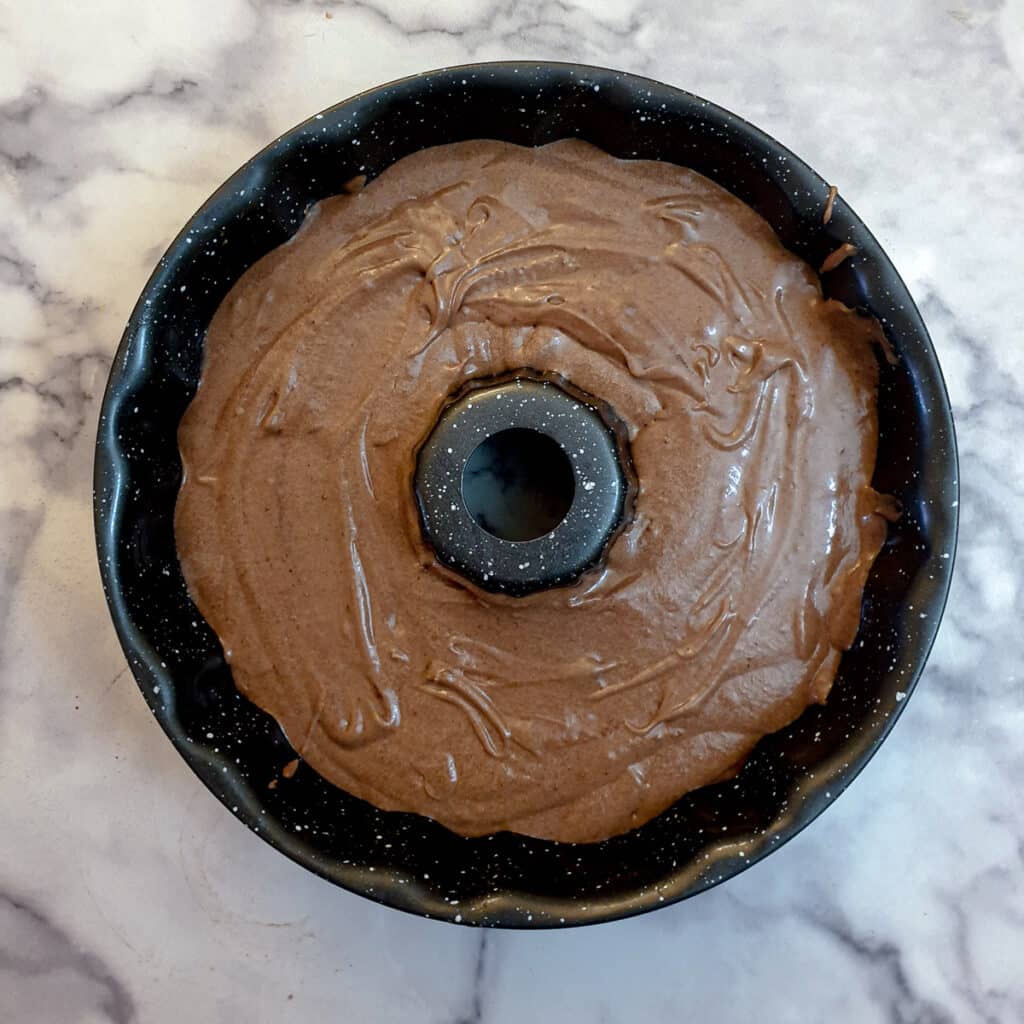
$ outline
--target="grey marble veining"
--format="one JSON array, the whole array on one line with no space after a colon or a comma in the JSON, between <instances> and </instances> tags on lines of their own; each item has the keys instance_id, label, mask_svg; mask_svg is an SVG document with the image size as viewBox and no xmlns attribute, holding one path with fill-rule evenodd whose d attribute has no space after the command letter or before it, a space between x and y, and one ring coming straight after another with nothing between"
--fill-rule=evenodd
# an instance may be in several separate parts
<instances>
[{"instance_id":1,"label":"grey marble veining","mask_svg":"<svg viewBox=\"0 0 1024 1024\"><path fill-rule=\"evenodd\" d=\"M144 1022L344 1019L388 1022L661 1021L1011 1022L1024 1020L1024 632L1021 628L1024 473L1024 319L1018 299L1024 267L1024 4L1019 0L844 0L816 5L776 0L352 0L345 2L16 3L0 2L0 808L0 1022ZM443 64L499 58L554 58L618 66L687 87L748 117L798 153L842 191L886 247L921 306L947 375L960 435L962 501L960 556L951 601L929 669L894 733L855 785L811 828L765 862L703 897L634 921L556 934L477 933L409 918L331 888L259 843L198 784L151 721L117 646L100 591L91 532L91 460L100 392L123 324L155 260L180 225L230 171L282 130L328 104L381 81Z\"/></svg>"}]
</instances>

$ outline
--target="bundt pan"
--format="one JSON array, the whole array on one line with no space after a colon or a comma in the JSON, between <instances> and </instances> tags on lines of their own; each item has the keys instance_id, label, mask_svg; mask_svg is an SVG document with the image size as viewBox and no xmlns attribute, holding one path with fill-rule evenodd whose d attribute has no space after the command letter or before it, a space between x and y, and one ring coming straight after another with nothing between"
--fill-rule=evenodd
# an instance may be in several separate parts
<instances>
[{"instance_id":1,"label":"bundt pan","mask_svg":"<svg viewBox=\"0 0 1024 1024\"><path fill-rule=\"evenodd\" d=\"M649 80L594 67L545 63L499 63L440 70L386 85L336 105L288 132L244 165L201 208L169 247L138 300L115 358L101 413L95 469L95 519L101 572L114 623L135 677L156 718L186 761L216 796L258 835L297 862L350 891L416 914L468 924L532 928L582 924L624 917L684 899L735 875L770 853L812 821L857 775L890 731L922 671L942 614L951 575L957 524L957 463L950 407L934 351L914 303L885 253L840 195L827 223L822 222L829 185L797 158L752 125L696 96ZM556 844L507 833L467 840L420 816L382 812L330 785L307 766L269 789L295 754L275 722L237 692L216 637L189 598L176 553L172 514L182 474L175 431L198 383L207 324L226 293L247 268L294 233L312 204L337 193L358 173L372 178L398 159L427 146L490 137L531 147L566 137L582 138L618 157L663 160L694 168L748 203L770 222L785 246L816 267L845 241L858 251L822 280L826 294L877 316L898 359L880 359L880 440L874 487L898 498L903 510L870 574L857 641L843 657L829 701L761 742L737 778L690 793L646 826L592 846Z\"/></svg>"}]
</instances>

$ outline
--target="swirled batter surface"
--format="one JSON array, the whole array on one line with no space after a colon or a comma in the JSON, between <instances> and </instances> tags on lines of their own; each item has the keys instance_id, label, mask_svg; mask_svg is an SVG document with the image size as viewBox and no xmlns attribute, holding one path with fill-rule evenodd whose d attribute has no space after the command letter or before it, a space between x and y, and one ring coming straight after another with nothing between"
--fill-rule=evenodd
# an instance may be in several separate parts
<instances>
[{"instance_id":1,"label":"swirled batter surface","mask_svg":"<svg viewBox=\"0 0 1024 1024\"><path fill-rule=\"evenodd\" d=\"M185 472L175 527L182 566L196 603L221 638L239 689L278 720L300 755L327 779L383 808L419 812L467 836L507 829L563 841L593 841L639 826L688 791L733 773L758 741L828 695L841 653L855 638L865 578L884 538L883 502L870 486L877 445L877 365L870 345L878 325L823 297L815 273L783 248L757 213L697 173L659 162L623 162L576 140L532 149L481 141L430 149L401 160L360 192L320 203L294 238L249 269L222 303L207 333L202 383L179 429ZM414 456L448 396L467 380L527 368L559 375L609 403L627 425L640 488L632 521L611 546L605 564L576 585L517 599L481 593L436 565L421 536L412 491Z\"/></svg>"}]
</instances>

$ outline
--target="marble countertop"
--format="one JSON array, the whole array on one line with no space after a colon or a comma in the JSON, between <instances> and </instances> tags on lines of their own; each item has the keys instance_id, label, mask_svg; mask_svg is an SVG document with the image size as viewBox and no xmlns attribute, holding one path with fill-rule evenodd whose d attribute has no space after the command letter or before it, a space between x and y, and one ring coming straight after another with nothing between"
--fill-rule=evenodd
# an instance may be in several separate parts
<instances>
[{"instance_id":1,"label":"marble countertop","mask_svg":"<svg viewBox=\"0 0 1024 1024\"><path fill-rule=\"evenodd\" d=\"M0 774L0 1022L355 1021L393 1022L652 1021L1010 1022L1024 1020L1024 631L1021 627L1024 472L1024 324L1020 308L1024 196L1024 0L845 0L819 5L773 0L350 0L284 3L256 0L72 3L0 1ZM922 682L891 738L849 791L809 830L739 878L690 902L632 921L557 933L486 933L418 920L332 888L259 842L202 787L154 724L123 661L100 590L91 525L92 456L100 393L125 320L156 259L185 219L238 164L284 129L330 103L378 82L439 65L498 58L552 58L618 66L689 88L755 121L838 185L899 266L931 329L955 404L961 453L962 513L958 569L940 638Z\"/></svg>"}]
</instances>

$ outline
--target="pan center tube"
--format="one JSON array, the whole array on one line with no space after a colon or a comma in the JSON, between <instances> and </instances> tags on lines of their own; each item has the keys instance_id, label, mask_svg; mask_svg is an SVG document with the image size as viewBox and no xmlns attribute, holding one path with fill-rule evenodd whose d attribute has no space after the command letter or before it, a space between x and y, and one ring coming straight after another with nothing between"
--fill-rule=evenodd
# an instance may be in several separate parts
<instances>
[{"instance_id":1,"label":"pan center tube","mask_svg":"<svg viewBox=\"0 0 1024 1024\"><path fill-rule=\"evenodd\" d=\"M441 563L485 590L519 596L573 582L599 562L628 515L635 490L625 431L608 407L566 384L521 373L501 381L471 385L446 406L417 456L414 489L423 535Z\"/></svg>"}]
</instances>

